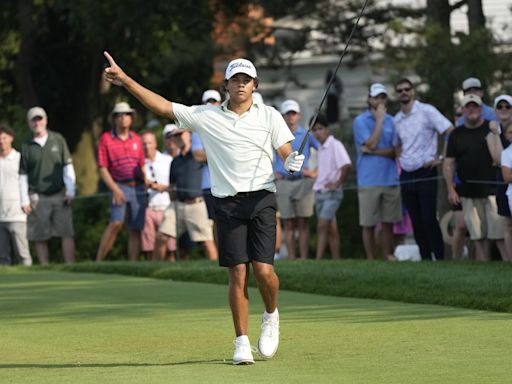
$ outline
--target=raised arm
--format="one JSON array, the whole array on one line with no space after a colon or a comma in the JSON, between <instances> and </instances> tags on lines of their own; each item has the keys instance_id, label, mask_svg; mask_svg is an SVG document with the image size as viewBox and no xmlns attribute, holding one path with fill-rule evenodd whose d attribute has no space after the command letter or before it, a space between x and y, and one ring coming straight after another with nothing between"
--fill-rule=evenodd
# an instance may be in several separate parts
<instances>
[{"instance_id":1,"label":"raised arm","mask_svg":"<svg viewBox=\"0 0 512 384\"><path fill-rule=\"evenodd\" d=\"M105 68L105 80L117 86L122 86L150 110L156 114L175 120L175 117L172 108L172 103L168 100L152 91L144 87L128 76L117 64L109 53L105 51L104 54L109 63L109 67Z\"/></svg>"}]
</instances>

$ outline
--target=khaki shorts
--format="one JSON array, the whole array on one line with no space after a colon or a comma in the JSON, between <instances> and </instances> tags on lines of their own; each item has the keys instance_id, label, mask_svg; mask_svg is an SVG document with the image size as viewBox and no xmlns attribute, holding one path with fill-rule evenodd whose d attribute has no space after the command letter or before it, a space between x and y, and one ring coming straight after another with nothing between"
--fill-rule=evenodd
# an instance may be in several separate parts
<instances>
[{"instance_id":1,"label":"khaki shorts","mask_svg":"<svg viewBox=\"0 0 512 384\"><path fill-rule=\"evenodd\" d=\"M375 187L369 187L358 189L359 211L359 225L365 227L372 227L378 224L379 222L390 223L400 222L402 219L402 211L400 187L396 186L379 186Z\"/></svg>"},{"instance_id":2,"label":"khaki shorts","mask_svg":"<svg viewBox=\"0 0 512 384\"><path fill-rule=\"evenodd\" d=\"M74 235L72 216L72 211L70 206L64 204L64 193L60 193L52 195L43 195L39 194L36 201L31 194L31 200L32 212L28 215L27 222L27 238L31 241L46 241L53 237L73 237Z\"/></svg>"},{"instance_id":3,"label":"khaki shorts","mask_svg":"<svg viewBox=\"0 0 512 384\"><path fill-rule=\"evenodd\" d=\"M277 187L276 197L278 208L282 219L288 219L302 217L311 217L314 212L314 204L315 200L312 188L315 180L311 178L300 178L293 180L288 180L284 179L276 180L276 189Z\"/></svg>"},{"instance_id":4,"label":"khaki shorts","mask_svg":"<svg viewBox=\"0 0 512 384\"><path fill-rule=\"evenodd\" d=\"M164 219L159 228L159 232L177 239L187 230L192 241L197 242L201 242L214 239L213 234L213 221L208 218L208 214L207 207L203 198L197 198L197 202L190 204L182 202L175 202L171 203L170 207L166 209Z\"/></svg>"},{"instance_id":5,"label":"khaki shorts","mask_svg":"<svg viewBox=\"0 0 512 384\"><path fill-rule=\"evenodd\" d=\"M505 218L498 215L497 211L496 196L489 196L485 198L467 198L461 197L462 207L464 218L471 240L478 240L487 238L493 240L504 239L504 234Z\"/></svg>"}]
</instances>

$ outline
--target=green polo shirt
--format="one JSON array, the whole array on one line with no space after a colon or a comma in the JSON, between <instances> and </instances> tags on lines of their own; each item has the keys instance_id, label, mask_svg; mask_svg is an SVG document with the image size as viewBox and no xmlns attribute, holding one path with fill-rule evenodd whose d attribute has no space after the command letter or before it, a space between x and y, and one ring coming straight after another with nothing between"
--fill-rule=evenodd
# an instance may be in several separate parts
<instances>
[{"instance_id":1,"label":"green polo shirt","mask_svg":"<svg viewBox=\"0 0 512 384\"><path fill-rule=\"evenodd\" d=\"M65 140L61 134L52 131L48 131L48 137L44 146L42 147L32 139L29 140L22 145L20 167L19 173L23 175L28 175L29 191L48 195L57 193L63 190L65 186L63 180L63 169L65 165L72 163L71 155Z\"/></svg>"}]
</instances>

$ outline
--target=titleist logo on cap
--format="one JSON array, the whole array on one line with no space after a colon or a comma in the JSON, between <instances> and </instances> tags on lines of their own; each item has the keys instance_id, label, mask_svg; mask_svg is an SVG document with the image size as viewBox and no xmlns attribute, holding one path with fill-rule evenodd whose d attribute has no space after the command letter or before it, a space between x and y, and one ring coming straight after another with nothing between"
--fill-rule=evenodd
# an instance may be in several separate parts
<instances>
[{"instance_id":1,"label":"titleist logo on cap","mask_svg":"<svg viewBox=\"0 0 512 384\"><path fill-rule=\"evenodd\" d=\"M253 78L257 77L256 69L251 61L244 59L238 59L231 61L228 65L226 69L225 75L225 79L229 80L233 76L238 73L244 73Z\"/></svg>"}]
</instances>

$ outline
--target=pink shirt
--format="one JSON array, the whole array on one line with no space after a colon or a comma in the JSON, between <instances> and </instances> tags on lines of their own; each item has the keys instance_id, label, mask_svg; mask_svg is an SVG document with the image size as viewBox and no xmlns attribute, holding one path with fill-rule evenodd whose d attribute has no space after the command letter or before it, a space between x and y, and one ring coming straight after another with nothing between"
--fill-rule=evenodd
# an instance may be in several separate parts
<instances>
[{"instance_id":1,"label":"pink shirt","mask_svg":"<svg viewBox=\"0 0 512 384\"><path fill-rule=\"evenodd\" d=\"M345 148L341 142L330 135L324 143L320 145L317 153L318 175L312 189L316 191L326 190L325 185L330 182L337 182L341 175L341 170L344 166L352 164L350 158Z\"/></svg>"}]
</instances>

